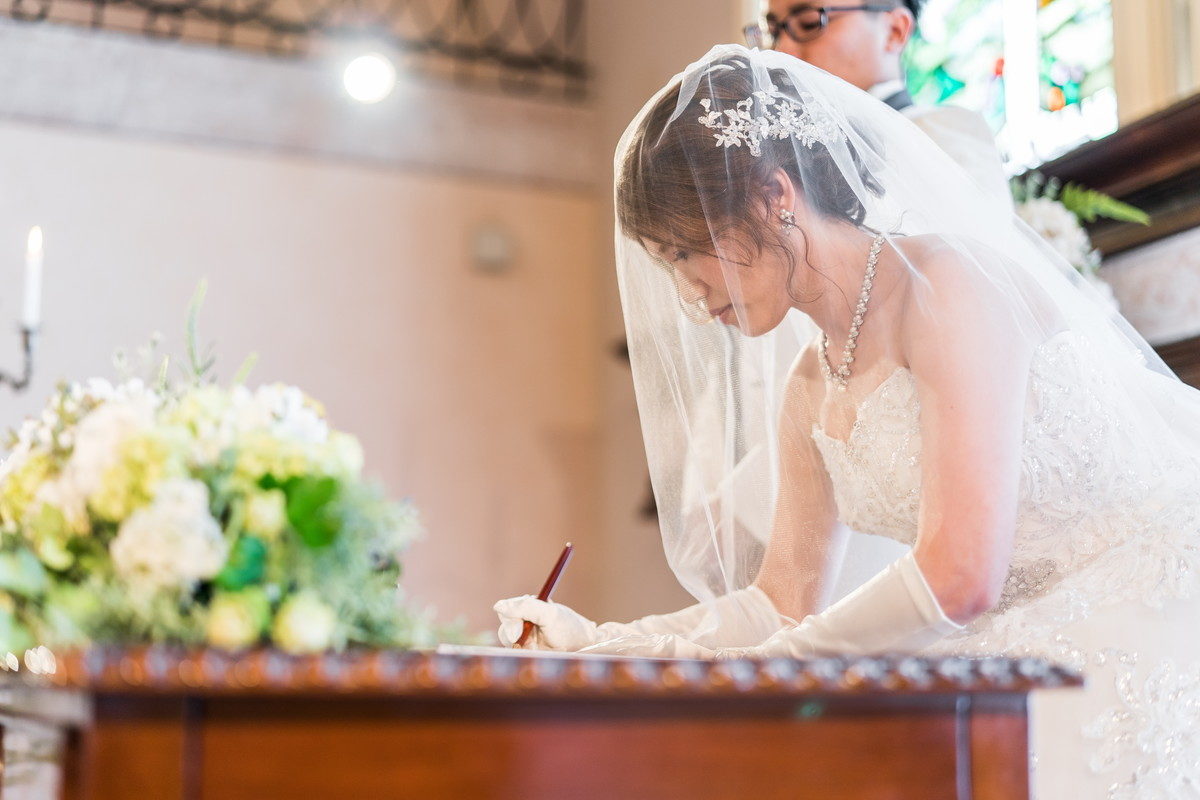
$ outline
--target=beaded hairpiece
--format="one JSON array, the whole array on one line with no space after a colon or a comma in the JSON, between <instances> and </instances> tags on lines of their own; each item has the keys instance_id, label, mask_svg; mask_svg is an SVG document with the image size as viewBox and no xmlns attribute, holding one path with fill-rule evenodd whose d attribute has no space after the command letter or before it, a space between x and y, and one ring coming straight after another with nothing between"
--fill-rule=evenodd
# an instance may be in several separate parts
<instances>
[{"instance_id":1,"label":"beaded hairpiece","mask_svg":"<svg viewBox=\"0 0 1200 800\"><path fill-rule=\"evenodd\" d=\"M707 114L698 118L700 124L715 131L716 146L739 147L745 144L753 156L761 156L761 144L764 140L794 138L810 149L816 141L828 145L842 139L842 133L836 122L828 115L817 110L813 98L805 92L800 95L804 104L782 95L772 84L769 91L760 90L736 104L735 109L711 110L711 99L701 99L700 104ZM753 109L756 100L759 107L756 113Z\"/></svg>"}]
</instances>

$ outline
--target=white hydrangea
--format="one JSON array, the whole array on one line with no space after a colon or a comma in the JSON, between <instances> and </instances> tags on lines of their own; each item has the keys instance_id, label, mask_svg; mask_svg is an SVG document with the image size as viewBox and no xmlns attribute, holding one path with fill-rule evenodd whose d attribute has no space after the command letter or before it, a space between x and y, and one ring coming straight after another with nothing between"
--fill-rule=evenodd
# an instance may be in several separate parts
<instances>
[{"instance_id":1,"label":"white hydrangea","mask_svg":"<svg viewBox=\"0 0 1200 800\"><path fill-rule=\"evenodd\" d=\"M241 385L226 391L215 386L199 388L188 393L167 415L167 419L186 426L194 432L190 462L201 465L214 463L224 451L237 448L246 438L259 433L265 433L282 441L291 442L306 448L323 445L330 439L330 431L319 406L296 387L275 384L261 387L253 392Z\"/></svg>"},{"instance_id":2,"label":"white hydrangea","mask_svg":"<svg viewBox=\"0 0 1200 800\"><path fill-rule=\"evenodd\" d=\"M188 437L189 461L197 466L208 466L216 463L224 452L235 445L239 431L237 401L238 395L226 392L215 385L210 385L197 388L191 391L166 413L165 418L172 423L184 426L195 434Z\"/></svg>"},{"instance_id":3,"label":"white hydrangea","mask_svg":"<svg viewBox=\"0 0 1200 800\"><path fill-rule=\"evenodd\" d=\"M261 386L255 393L255 398L271 415L273 419L272 432L281 438L307 444L323 444L329 436L329 428L322 416L320 407L296 387L279 384Z\"/></svg>"},{"instance_id":4,"label":"white hydrangea","mask_svg":"<svg viewBox=\"0 0 1200 800\"><path fill-rule=\"evenodd\" d=\"M128 391L117 394L86 415L79 423L76 429L73 451L63 471L68 484L86 498L99 489L105 472L119 460L122 443L132 436L150 429L154 424L158 398L150 392L141 390L139 381L138 391Z\"/></svg>"},{"instance_id":5,"label":"white hydrangea","mask_svg":"<svg viewBox=\"0 0 1200 800\"><path fill-rule=\"evenodd\" d=\"M7 479L9 475L16 472L19 468L25 464L33 450L32 444L19 438L12 450L4 458L0 459L0 483Z\"/></svg>"},{"instance_id":6,"label":"white hydrangea","mask_svg":"<svg viewBox=\"0 0 1200 800\"><path fill-rule=\"evenodd\" d=\"M1042 197L1027 200L1019 204L1016 209L1019 216L1060 255L1079 271L1089 274L1094 271L1096 264L1095 256L1090 240L1075 214L1058 201Z\"/></svg>"},{"instance_id":7,"label":"white hydrangea","mask_svg":"<svg viewBox=\"0 0 1200 800\"><path fill-rule=\"evenodd\" d=\"M159 485L154 501L147 507L135 511L121 525L109 549L116 571L133 586L148 589L188 587L198 580L214 576L223 566L229 550L217 521L210 515L208 489L202 482L191 480L168 480Z\"/></svg>"}]
</instances>

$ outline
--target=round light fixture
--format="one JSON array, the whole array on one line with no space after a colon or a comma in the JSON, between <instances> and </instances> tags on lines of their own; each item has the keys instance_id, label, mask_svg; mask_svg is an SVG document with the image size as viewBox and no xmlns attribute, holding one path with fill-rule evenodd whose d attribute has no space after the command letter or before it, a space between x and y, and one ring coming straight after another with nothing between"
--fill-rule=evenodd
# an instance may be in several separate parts
<instances>
[{"instance_id":1,"label":"round light fixture","mask_svg":"<svg viewBox=\"0 0 1200 800\"><path fill-rule=\"evenodd\" d=\"M354 99L365 104L377 103L387 97L392 91L396 82L396 69L389 59L378 53L367 53L353 59L346 67L343 73L343 83L346 91Z\"/></svg>"}]
</instances>

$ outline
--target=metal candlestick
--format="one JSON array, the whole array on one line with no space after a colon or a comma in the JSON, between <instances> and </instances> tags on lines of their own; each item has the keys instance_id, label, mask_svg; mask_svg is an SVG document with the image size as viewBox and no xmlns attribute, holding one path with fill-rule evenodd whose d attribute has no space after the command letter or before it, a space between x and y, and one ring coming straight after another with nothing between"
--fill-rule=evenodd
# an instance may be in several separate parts
<instances>
[{"instance_id":1,"label":"metal candlestick","mask_svg":"<svg viewBox=\"0 0 1200 800\"><path fill-rule=\"evenodd\" d=\"M24 390L29 386L32 377L33 367L33 346L36 329L23 326L20 329L24 362L23 370L19 378L0 371L0 385L7 383L17 392Z\"/></svg>"}]
</instances>

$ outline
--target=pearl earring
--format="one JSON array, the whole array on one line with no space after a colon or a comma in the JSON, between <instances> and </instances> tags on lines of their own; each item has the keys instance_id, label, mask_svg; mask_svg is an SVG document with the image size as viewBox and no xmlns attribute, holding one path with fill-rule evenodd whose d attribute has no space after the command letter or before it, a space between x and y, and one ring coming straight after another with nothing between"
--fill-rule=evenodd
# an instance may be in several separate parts
<instances>
[{"instance_id":1,"label":"pearl earring","mask_svg":"<svg viewBox=\"0 0 1200 800\"><path fill-rule=\"evenodd\" d=\"M778 215L782 223L780 228L785 232L791 228L796 228L795 215L791 210L783 209L779 209Z\"/></svg>"}]
</instances>

